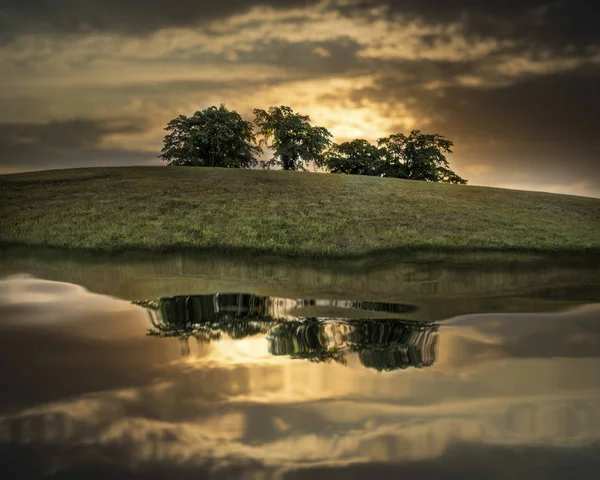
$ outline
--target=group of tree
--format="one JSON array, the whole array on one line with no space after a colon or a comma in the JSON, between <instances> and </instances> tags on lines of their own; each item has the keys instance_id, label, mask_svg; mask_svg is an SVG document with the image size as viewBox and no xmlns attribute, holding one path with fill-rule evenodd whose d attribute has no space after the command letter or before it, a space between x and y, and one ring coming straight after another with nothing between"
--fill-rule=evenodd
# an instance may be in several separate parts
<instances>
[{"instance_id":1,"label":"group of tree","mask_svg":"<svg viewBox=\"0 0 600 480\"><path fill-rule=\"evenodd\" d=\"M221 340L225 336L238 340L259 335L265 336L270 354L315 362L335 362L346 364L347 354L356 353L363 366L381 371L387 371L412 367L420 368L433 365L436 359L438 324L405 320L397 318L350 318L336 317L334 323L322 318L299 316L295 318L273 316L276 298L240 293L222 293L210 295L175 296L135 302L134 303L147 309L152 327L148 332L150 336L179 339L182 343L182 354L186 355L190 353L189 341L194 339L200 343L208 343ZM387 311L397 313L410 311L412 306L374 302L356 302L353 308L383 312ZM314 300L307 300L305 304L314 304Z\"/></svg>"},{"instance_id":2,"label":"group of tree","mask_svg":"<svg viewBox=\"0 0 600 480\"><path fill-rule=\"evenodd\" d=\"M268 110L254 109L254 122L244 120L239 114L222 105L195 112L190 118L182 115L168 123L161 158L170 165L236 168L250 168L258 165L257 156L263 153L263 146L273 152L273 157L262 165L265 169L276 165L285 170L305 170L310 163L335 173L375 176L463 184L468 183L451 169L445 155L452 152L453 142L438 134L425 134L418 130L412 130L408 136L400 133L380 138L375 145L362 138L338 144L332 142L332 135L326 128L312 125L309 116L294 112L289 106L272 107Z\"/></svg>"}]
</instances>

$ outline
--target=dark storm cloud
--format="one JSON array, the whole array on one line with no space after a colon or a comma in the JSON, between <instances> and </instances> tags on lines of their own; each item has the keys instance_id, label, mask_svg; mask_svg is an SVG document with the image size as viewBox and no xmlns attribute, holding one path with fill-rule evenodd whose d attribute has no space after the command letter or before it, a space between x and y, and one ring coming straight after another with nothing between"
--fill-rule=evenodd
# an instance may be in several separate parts
<instances>
[{"instance_id":1,"label":"dark storm cloud","mask_svg":"<svg viewBox=\"0 0 600 480\"><path fill-rule=\"evenodd\" d=\"M434 108L442 113L444 120L440 122L439 128L459 137L461 142L472 144L471 156L485 159L491 164L510 172L527 173L541 183L574 182L587 181L594 190L600 190L600 139L597 134L599 124L600 99L597 76L570 73L532 79L512 86L490 90L450 89Z\"/></svg>"},{"instance_id":2,"label":"dark storm cloud","mask_svg":"<svg viewBox=\"0 0 600 480\"><path fill-rule=\"evenodd\" d=\"M318 4L320 0L230 0L224 1L202 0L198 1L178 0L91 0L84 1L70 0L3 0L0 11L0 38L9 39L21 33L54 33L58 34L97 31L107 31L130 35L147 34L166 27L183 27L197 25L244 12L255 6L264 5L280 9ZM399 14L422 20L428 23L442 23L461 22L471 34L489 37L517 39L534 43L542 43L558 47L583 47L597 44L600 40L600 32L596 21L598 9L592 2L581 0L443 0L359 0L348 5L332 1L330 8L352 16L367 18L371 7L386 7L391 15Z\"/></svg>"},{"instance_id":3,"label":"dark storm cloud","mask_svg":"<svg viewBox=\"0 0 600 480\"><path fill-rule=\"evenodd\" d=\"M428 108L441 112L446 119L447 127L451 126L457 118L469 119L468 132L476 137L500 137L509 142L535 142L540 144L569 145L576 151L587 146L600 147L600 139L597 134L600 106L600 92L598 88L598 76L591 73L579 72L571 72L533 78L509 86L491 89L450 88L445 93L444 97Z\"/></svg>"},{"instance_id":4,"label":"dark storm cloud","mask_svg":"<svg viewBox=\"0 0 600 480\"><path fill-rule=\"evenodd\" d=\"M46 168L111 165L139 163L147 163L154 155L143 152L134 152L111 149L102 149L100 145L104 138L112 134L132 134L145 132L145 123L139 121L74 119L76 120L21 124L0 123L0 151L4 152L0 160L0 171L28 168Z\"/></svg>"},{"instance_id":5,"label":"dark storm cloud","mask_svg":"<svg viewBox=\"0 0 600 480\"><path fill-rule=\"evenodd\" d=\"M434 81L456 82L459 77L476 74L479 62L471 60L415 59L389 60L369 59L363 61L361 66L365 70L370 70L377 73L378 79L372 87L356 91L352 98L356 100L364 97L365 93L377 100L389 101L392 95L403 101L409 96L414 95L425 90L429 92L426 96L431 97L436 95L428 91L428 83Z\"/></svg>"},{"instance_id":6,"label":"dark storm cloud","mask_svg":"<svg viewBox=\"0 0 600 480\"><path fill-rule=\"evenodd\" d=\"M405 75L403 81L395 70L391 75L380 77L373 86L355 92L352 98L357 105L368 101L386 106L398 101L410 106L422 118L428 118L430 123L425 126L416 125L424 130L442 133L454 141L463 158L468 155L468 163L482 162L504 171L504 181L516 172L525 173L538 184L587 181L593 189L600 190L600 138L597 134L600 120L600 92L597 87L600 71L597 67L550 75L530 77L509 85L489 88L475 88L456 85L428 91L417 78L451 78L469 72L476 64L418 61L405 62ZM404 131L404 127L399 124L391 130Z\"/></svg>"},{"instance_id":7,"label":"dark storm cloud","mask_svg":"<svg viewBox=\"0 0 600 480\"><path fill-rule=\"evenodd\" d=\"M193 26L244 12L257 5L266 5L277 8L287 8L314 4L318 0L227 0L223 1L205 0L193 1L185 0L57 0L4 0L0 8L0 39L6 41L22 33L42 33L65 34L101 31L113 32L128 35L144 35L167 27L184 27Z\"/></svg>"},{"instance_id":8,"label":"dark storm cloud","mask_svg":"<svg viewBox=\"0 0 600 480\"><path fill-rule=\"evenodd\" d=\"M600 192L600 145L595 133L600 127L600 102L596 88L600 75L600 35L593 3L580 0L358 0L354 2L329 1L327 8L318 0L231 0L227 1L145 0L4 0L0 5L0 41L6 54L0 86L5 92L0 101L1 120L12 123L0 124L1 164L45 165L49 168L81 161L119 164L146 162L147 153L115 152L119 160L109 158L102 146L106 137L116 134L142 137L143 148L161 149L157 135L141 136L148 126L126 119L121 122L82 120L37 124L16 122L41 119L101 116L113 111L116 118L136 112L149 118L155 128L175 112L185 113L222 101L248 115L252 107L267 107L278 98L309 114L316 101L333 128L354 122L352 115L336 117L336 107L367 109L378 122L355 126L347 131L369 132L404 131L413 119L415 128L442 133L456 142L456 165L486 164L508 176L518 170L548 184L561 181L594 183ZM241 22L222 21L261 4L282 10L298 7L312 7L281 18L277 15L255 15ZM143 37L166 27L198 27L202 29L149 38ZM39 32L42 38L10 44L18 35ZM87 38L87 33L107 32L119 38ZM349 88L326 85L331 77Z\"/></svg>"},{"instance_id":9,"label":"dark storm cloud","mask_svg":"<svg viewBox=\"0 0 600 480\"><path fill-rule=\"evenodd\" d=\"M600 31L597 27L597 18L600 8L586 0L497 0L493 1L476 0L364 0L352 5L341 8L345 14L362 17L369 8L383 6L388 8L388 13L392 15L399 14L429 22L446 24L456 22L462 23L466 32L476 36L509 39L526 42L531 46L546 46L556 48L572 47L580 49L600 43Z\"/></svg>"},{"instance_id":10,"label":"dark storm cloud","mask_svg":"<svg viewBox=\"0 0 600 480\"><path fill-rule=\"evenodd\" d=\"M315 42L308 41L302 42L288 42L280 40L273 40L255 45L251 51L241 54L239 60L241 62L270 64L275 65L299 72L309 72L311 77L336 73L342 73L357 64L357 56L360 46L352 39L345 37L341 37L331 41Z\"/></svg>"},{"instance_id":11,"label":"dark storm cloud","mask_svg":"<svg viewBox=\"0 0 600 480\"><path fill-rule=\"evenodd\" d=\"M218 53L192 52L185 51L183 61L199 64L240 65L265 65L278 67L294 74L290 75L291 81L345 72L360 63L358 56L361 46L352 38L342 36L331 40L321 41L312 41L308 39L298 42L279 39L269 39L246 45L232 56L230 51ZM199 87L205 86L215 88L228 87L248 87L265 85L270 82L260 79L247 78L242 80L228 81L219 80L200 82L196 82ZM175 64L181 63L182 59L175 56L163 59L165 63ZM179 82L184 86L193 82Z\"/></svg>"},{"instance_id":12,"label":"dark storm cloud","mask_svg":"<svg viewBox=\"0 0 600 480\"><path fill-rule=\"evenodd\" d=\"M521 80L502 86L488 86L484 83L478 87L461 86L456 84L462 76L477 75L477 62L454 62L419 60L402 62L378 78L371 87L355 91L352 97L355 102L367 100L382 104L409 99L413 101L421 115L437 118L437 126L454 131L468 120L468 131L476 137L498 136L511 141L534 141L548 143L568 143L581 146L600 143L600 138L596 134L598 128L600 105L600 91L597 87L600 74L600 67L581 68L577 70L545 75L522 76ZM448 85L437 89L429 89L423 78L448 81Z\"/></svg>"},{"instance_id":13,"label":"dark storm cloud","mask_svg":"<svg viewBox=\"0 0 600 480\"><path fill-rule=\"evenodd\" d=\"M124 134L139 133L145 131L144 122L122 120L105 120L75 119L66 121L57 121L45 123L0 123L0 148L4 151L18 149L25 145L35 146L42 145L47 148L72 148L96 146L105 137L111 134Z\"/></svg>"},{"instance_id":14,"label":"dark storm cloud","mask_svg":"<svg viewBox=\"0 0 600 480\"><path fill-rule=\"evenodd\" d=\"M442 116L436 127L456 137L458 142L471 145L471 156L486 159L490 164L503 169L507 172L522 172L538 179L540 183L588 181L595 189L600 189L600 139L597 134L599 124L600 96L598 89L598 76L592 72L573 72L529 79L511 86L492 89L451 88L446 91L444 96L428 107Z\"/></svg>"}]
</instances>

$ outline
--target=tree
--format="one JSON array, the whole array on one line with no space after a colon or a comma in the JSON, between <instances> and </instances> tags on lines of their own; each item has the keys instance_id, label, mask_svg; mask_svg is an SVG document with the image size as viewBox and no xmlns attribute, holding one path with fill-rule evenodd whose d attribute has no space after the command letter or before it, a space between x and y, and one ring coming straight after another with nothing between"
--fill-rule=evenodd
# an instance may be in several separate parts
<instances>
[{"instance_id":1,"label":"tree","mask_svg":"<svg viewBox=\"0 0 600 480\"><path fill-rule=\"evenodd\" d=\"M322 155L323 151L331 145L331 133L323 127L313 127L310 123L310 116L295 113L290 107L284 106L269 108L268 112L260 109L254 109L255 123L259 128L259 132L263 137L261 143L274 151L273 157L265 166L280 165L285 170L305 170L305 163L312 161L319 166L323 164L324 160Z\"/></svg>"},{"instance_id":2,"label":"tree","mask_svg":"<svg viewBox=\"0 0 600 480\"><path fill-rule=\"evenodd\" d=\"M370 144L367 140L359 139L339 144L334 144L326 154L324 163L332 173L341 173L420 180L451 183L466 184L467 182L451 170L444 153L451 153L452 142L437 134L423 134L417 130L413 130L409 136L398 134L379 139L377 146Z\"/></svg>"},{"instance_id":3,"label":"tree","mask_svg":"<svg viewBox=\"0 0 600 480\"><path fill-rule=\"evenodd\" d=\"M325 155L325 164L331 173L339 173L374 176L379 176L383 166L384 156L384 150L374 145L363 139L357 139L350 142L345 142L341 144L334 144Z\"/></svg>"},{"instance_id":4,"label":"tree","mask_svg":"<svg viewBox=\"0 0 600 480\"><path fill-rule=\"evenodd\" d=\"M386 171L382 173L386 176L396 176L409 179L462 184L467 184L466 180L460 177L450 169L445 154L452 153L453 142L438 134L424 134L417 130L413 130L408 137L403 134L396 134L379 140L378 145L386 150Z\"/></svg>"},{"instance_id":5,"label":"tree","mask_svg":"<svg viewBox=\"0 0 600 480\"><path fill-rule=\"evenodd\" d=\"M165 129L169 134L164 137L164 146L159 157L175 166L194 166L240 168L248 168L258 163L254 156L261 153L262 149L257 145L252 123L243 119L237 112L229 110L222 104L220 107L213 106L201 111L196 111L192 117L180 116L170 121Z\"/></svg>"}]
</instances>

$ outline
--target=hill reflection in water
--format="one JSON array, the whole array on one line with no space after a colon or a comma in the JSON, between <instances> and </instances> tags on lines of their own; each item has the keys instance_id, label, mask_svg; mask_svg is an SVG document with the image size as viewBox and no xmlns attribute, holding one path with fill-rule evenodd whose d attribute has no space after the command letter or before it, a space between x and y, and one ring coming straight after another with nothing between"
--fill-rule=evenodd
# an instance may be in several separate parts
<instances>
[{"instance_id":1,"label":"hill reflection in water","mask_svg":"<svg viewBox=\"0 0 600 480\"><path fill-rule=\"evenodd\" d=\"M296 359L304 359L314 362L334 362L346 364L348 354L357 354L361 364L365 367L383 371L430 366L435 362L438 324L410 321L397 316L416 311L416 306L397 303L327 300L288 299L247 294L215 294L168 297L134 303L147 309L153 327L148 333L153 336L176 337L181 340L184 354L189 352L189 340L193 338L200 343L219 341L224 334L233 339L241 339L258 335L266 336L268 352L276 356L286 356ZM310 307L314 315L309 317L293 314ZM324 314L332 311L341 312L347 311L347 316L338 315L331 317ZM384 316L372 318L376 313ZM385 318L393 314L398 318Z\"/></svg>"}]
</instances>

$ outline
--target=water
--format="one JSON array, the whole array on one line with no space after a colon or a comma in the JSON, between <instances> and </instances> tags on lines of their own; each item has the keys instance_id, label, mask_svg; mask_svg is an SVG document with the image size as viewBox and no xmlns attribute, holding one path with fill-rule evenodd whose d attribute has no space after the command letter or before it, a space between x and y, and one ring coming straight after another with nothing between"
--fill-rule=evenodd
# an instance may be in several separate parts
<instances>
[{"instance_id":1,"label":"water","mask_svg":"<svg viewBox=\"0 0 600 480\"><path fill-rule=\"evenodd\" d=\"M600 277L597 265L588 261L542 261L538 259L470 259L335 265L282 263L253 260L181 256L106 260L13 250L0 261L0 463L3 478L206 478L346 478L351 477L563 479L596 478L600 472Z\"/></svg>"}]
</instances>

